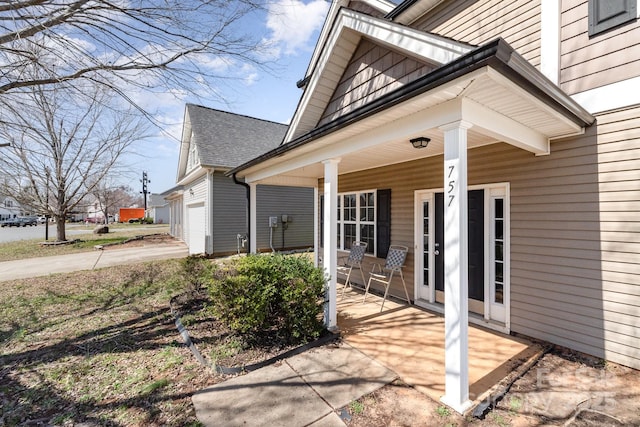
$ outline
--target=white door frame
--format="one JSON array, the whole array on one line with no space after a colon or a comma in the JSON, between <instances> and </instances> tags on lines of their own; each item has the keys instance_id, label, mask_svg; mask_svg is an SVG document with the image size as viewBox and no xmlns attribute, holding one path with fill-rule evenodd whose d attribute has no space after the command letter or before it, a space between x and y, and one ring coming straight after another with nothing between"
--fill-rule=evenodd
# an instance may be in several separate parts
<instances>
[{"instance_id":1,"label":"white door frame","mask_svg":"<svg viewBox=\"0 0 640 427\"><path fill-rule=\"evenodd\" d=\"M469 317L470 322L478 324L506 333L510 332L510 203L510 187L508 182L503 182L468 186L468 190L485 190L484 198L485 220L485 284L484 319L474 316ZM442 188L416 190L414 194L414 292L416 305L441 313L444 311L443 305L435 302L435 286L423 287L423 203L429 201L429 227L428 234L429 270L428 275L429 283L435 283L435 238L435 194L444 192ZM495 267L493 252L495 225L494 207L493 202L497 198L502 198L504 202L504 223L503 304L494 304L495 287L490 285L494 281ZM492 314L505 320L499 322L491 318Z\"/></svg>"}]
</instances>

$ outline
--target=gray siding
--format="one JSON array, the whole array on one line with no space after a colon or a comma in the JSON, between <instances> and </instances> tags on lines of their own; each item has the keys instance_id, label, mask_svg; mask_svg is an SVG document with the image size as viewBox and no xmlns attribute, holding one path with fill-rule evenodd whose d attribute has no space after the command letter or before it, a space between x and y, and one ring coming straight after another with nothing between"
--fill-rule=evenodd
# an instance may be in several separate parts
<instances>
[{"instance_id":1,"label":"gray siding","mask_svg":"<svg viewBox=\"0 0 640 427\"><path fill-rule=\"evenodd\" d=\"M247 230L247 206L246 191L243 186L235 184L231 178L226 177L221 173L216 172L213 176L212 210L213 214L213 254L217 255L228 254L237 252L237 234L246 234Z\"/></svg>"},{"instance_id":2,"label":"gray siding","mask_svg":"<svg viewBox=\"0 0 640 427\"><path fill-rule=\"evenodd\" d=\"M640 21L631 22L614 29L590 38L588 32L588 1L583 0L562 1L561 52L561 62L560 83L562 89L569 94L580 92L638 76L638 71L640 67Z\"/></svg>"},{"instance_id":3,"label":"gray siding","mask_svg":"<svg viewBox=\"0 0 640 427\"><path fill-rule=\"evenodd\" d=\"M584 136L553 142L550 156L536 156L506 144L494 144L469 151L469 185L503 182L510 182L511 209L511 330L640 369L640 186L640 106L597 116L597 124L588 129ZM392 243L413 247L414 231L414 190L442 188L443 157L436 157L340 176L338 192L378 188L392 188ZM410 249L405 269L407 282L413 284L413 249ZM399 297L403 292L398 281L390 291Z\"/></svg>"},{"instance_id":4,"label":"gray siding","mask_svg":"<svg viewBox=\"0 0 640 427\"><path fill-rule=\"evenodd\" d=\"M442 3L434 12L412 25L417 28L474 45L481 45L498 37L502 37L519 53L536 67L540 66L540 39L541 17L540 0L505 0L501 1L495 0L476 1L468 0L455 0Z\"/></svg>"},{"instance_id":5,"label":"gray siding","mask_svg":"<svg viewBox=\"0 0 640 427\"><path fill-rule=\"evenodd\" d=\"M269 216L277 216L279 220L278 225L273 234L273 247L277 250L296 248L306 248L313 247L313 238L314 228L313 224L314 214L313 200L314 190L309 188L257 185L257 248L261 251L270 250L268 220ZM284 246L283 243L283 227L280 219L283 214L288 215L290 220L284 233Z\"/></svg>"}]
</instances>

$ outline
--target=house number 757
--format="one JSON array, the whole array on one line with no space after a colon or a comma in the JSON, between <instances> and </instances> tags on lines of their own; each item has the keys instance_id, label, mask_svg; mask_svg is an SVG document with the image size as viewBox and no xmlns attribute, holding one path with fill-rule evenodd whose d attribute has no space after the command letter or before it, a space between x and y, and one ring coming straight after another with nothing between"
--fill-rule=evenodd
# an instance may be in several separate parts
<instances>
[{"instance_id":1,"label":"house number 757","mask_svg":"<svg viewBox=\"0 0 640 427\"><path fill-rule=\"evenodd\" d=\"M456 180L449 180L447 193L449 198L448 207L450 207L455 197L454 193ZM449 171L448 178L452 178L451 177L455 168L456 167L452 165L450 166L449 167Z\"/></svg>"}]
</instances>

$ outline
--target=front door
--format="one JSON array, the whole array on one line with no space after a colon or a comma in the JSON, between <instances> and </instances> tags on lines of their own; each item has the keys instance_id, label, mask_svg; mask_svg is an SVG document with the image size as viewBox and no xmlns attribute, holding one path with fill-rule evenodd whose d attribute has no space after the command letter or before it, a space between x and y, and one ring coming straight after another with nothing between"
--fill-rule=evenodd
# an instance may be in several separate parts
<instances>
[{"instance_id":1,"label":"front door","mask_svg":"<svg viewBox=\"0 0 640 427\"><path fill-rule=\"evenodd\" d=\"M470 190L468 194L468 285L469 311L484 315L484 297L485 289L484 268L485 264L484 255L485 242L484 223L484 190ZM435 257L435 276L436 302L444 303L444 261L446 249L444 245L444 193L435 193L435 247L439 248Z\"/></svg>"},{"instance_id":2,"label":"front door","mask_svg":"<svg viewBox=\"0 0 640 427\"><path fill-rule=\"evenodd\" d=\"M503 231L506 225L504 204L506 197L506 186L487 187L468 191L468 297L469 311L498 322L507 323L505 289L506 279L503 272L506 260L503 249L505 242ZM440 192L416 192L416 249L422 252L422 257L416 257L417 269L423 273L416 276L416 303L445 303L444 284L444 259L446 252L444 245L444 194Z\"/></svg>"}]
</instances>

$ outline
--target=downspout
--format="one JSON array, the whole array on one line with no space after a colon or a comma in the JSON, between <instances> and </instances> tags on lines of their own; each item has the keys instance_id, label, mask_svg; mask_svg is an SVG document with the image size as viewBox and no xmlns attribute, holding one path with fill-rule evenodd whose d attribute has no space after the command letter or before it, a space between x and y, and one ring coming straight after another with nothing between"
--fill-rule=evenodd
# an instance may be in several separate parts
<instances>
[{"instance_id":1,"label":"downspout","mask_svg":"<svg viewBox=\"0 0 640 427\"><path fill-rule=\"evenodd\" d=\"M236 173L232 173L232 177L235 184L245 187L246 191L247 204L246 206L247 228L247 236L246 236L249 247L247 250L248 254L250 252L251 240L251 217L250 219L251 211L251 192L250 185L237 179Z\"/></svg>"}]
</instances>

